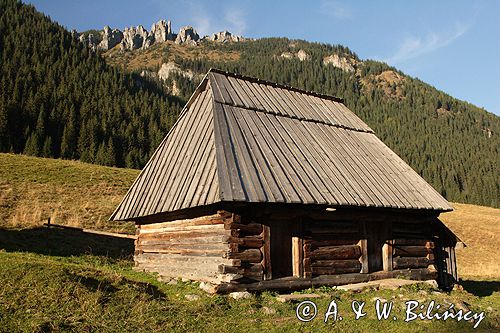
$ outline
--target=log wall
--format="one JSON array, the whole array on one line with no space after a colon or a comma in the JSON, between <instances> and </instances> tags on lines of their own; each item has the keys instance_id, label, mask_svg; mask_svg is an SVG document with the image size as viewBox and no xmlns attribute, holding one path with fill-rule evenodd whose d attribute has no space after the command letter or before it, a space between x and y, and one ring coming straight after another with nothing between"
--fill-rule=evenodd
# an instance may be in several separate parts
<instances>
[{"instance_id":1,"label":"log wall","mask_svg":"<svg viewBox=\"0 0 500 333\"><path fill-rule=\"evenodd\" d=\"M358 223L347 221L324 221L316 220L303 224L303 232L304 236L303 245L303 277L308 278L323 275L331 275L353 273L359 273L363 271L363 254L366 256L361 239L360 227Z\"/></svg>"},{"instance_id":2,"label":"log wall","mask_svg":"<svg viewBox=\"0 0 500 333\"><path fill-rule=\"evenodd\" d=\"M189 219L142 225L137 225L137 238L135 242L135 265L136 269L154 272L165 278L183 278L214 283L228 282L239 280L249 282L262 280L264 275L263 264L264 258L262 250L264 246L262 225L251 221L241 222L241 216L223 211L220 211L216 214Z\"/></svg>"},{"instance_id":3,"label":"log wall","mask_svg":"<svg viewBox=\"0 0 500 333\"><path fill-rule=\"evenodd\" d=\"M390 243L390 249L392 256L392 269L429 268L434 271L434 243L432 239L432 234L429 223L393 223L393 238Z\"/></svg>"}]
</instances>

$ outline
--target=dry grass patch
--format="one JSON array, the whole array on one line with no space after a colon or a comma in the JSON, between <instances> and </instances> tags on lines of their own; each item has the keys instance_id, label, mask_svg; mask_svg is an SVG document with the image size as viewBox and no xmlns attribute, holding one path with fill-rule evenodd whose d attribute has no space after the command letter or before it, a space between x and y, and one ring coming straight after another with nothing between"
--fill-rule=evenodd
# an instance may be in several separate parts
<instances>
[{"instance_id":1,"label":"dry grass patch","mask_svg":"<svg viewBox=\"0 0 500 333\"><path fill-rule=\"evenodd\" d=\"M500 209L459 203L453 203L454 211L449 213L442 214L440 218L468 247L456 249L458 270L459 276L464 277L477 277L500 278L500 266L499 262L500 252L499 236L500 232Z\"/></svg>"},{"instance_id":2,"label":"dry grass patch","mask_svg":"<svg viewBox=\"0 0 500 333\"><path fill-rule=\"evenodd\" d=\"M120 232L133 231L133 225L129 223L108 222L108 218L121 200L139 172L138 170L105 167L74 161L40 158L9 154L0 154L0 228L29 228L42 225L50 217L52 223Z\"/></svg>"}]
</instances>

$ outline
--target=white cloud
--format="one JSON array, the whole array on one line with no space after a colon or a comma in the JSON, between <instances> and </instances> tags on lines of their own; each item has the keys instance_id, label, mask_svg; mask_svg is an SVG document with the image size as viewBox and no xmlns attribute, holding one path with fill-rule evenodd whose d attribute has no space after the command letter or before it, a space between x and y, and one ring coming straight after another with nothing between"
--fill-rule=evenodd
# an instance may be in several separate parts
<instances>
[{"instance_id":1,"label":"white cloud","mask_svg":"<svg viewBox=\"0 0 500 333\"><path fill-rule=\"evenodd\" d=\"M456 23L453 28L446 31L438 32L432 32L423 37L418 37L412 36L405 39L400 45L397 51L390 57L384 61L392 65L411 59L416 58L420 56L434 51L448 45L466 33L470 26L465 24Z\"/></svg>"},{"instance_id":2,"label":"white cloud","mask_svg":"<svg viewBox=\"0 0 500 333\"><path fill-rule=\"evenodd\" d=\"M224 18L228 25L227 29L233 33L233 34L242 35L244 34L246 28L246 24L245 15L242 9L238 8L228 8L225 12Z\"/></svg>"},{"instance_id":3,"label":"white cloud","mask_svg":"<svg viewBox=\"0 0 500 333\"><path fill-rule=\"evenodd\" d=\"M209 35L220 31L227 30L234 34L244 34L247 24L245 17L245 13L241 8L235 7L230 7L224 10L221 18L221 12L213 8L207 9L201 1L195 0L189 0L185 2L187 7L187 11L189 14L187 18L188 22L182 24L188 24L193 26L200 35L200 36Z\"/></svg>"},{"instance_id":4,"label":"white cloud","mask_svg":"<svg viewBox=\"0 0 500 333\"><path fill-rule=\"evenodd\" d=\"M321 3L321 12L328 15L338 19L347 19L352 17L351 11L349 7L343 3L337 0L323 0Z\"/></svg>"}]
</instances>

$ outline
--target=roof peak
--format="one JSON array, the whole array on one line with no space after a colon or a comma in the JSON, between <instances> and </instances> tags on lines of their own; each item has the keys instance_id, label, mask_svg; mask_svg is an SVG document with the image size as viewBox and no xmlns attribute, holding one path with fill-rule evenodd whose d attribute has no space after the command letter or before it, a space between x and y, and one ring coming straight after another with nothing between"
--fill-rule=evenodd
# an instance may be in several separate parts
<instances>
[{"instance_id":1,"label":"roof peak","mask_svg":"<svg viewBox=\"0 0 500 333\"><path fill-rule=\"evenodd\" d=\"M306 90L291 86L270 81L236 73L230 72L215 68L210 68L207 74L212 72L213 73L217 73L223 75L241 79L247 81L263 84L284 89L309 95L321 98L332 100L340 103L344 103L344 99L339 97L334 96L315 92Z\"/></svg>"}]
</instances>

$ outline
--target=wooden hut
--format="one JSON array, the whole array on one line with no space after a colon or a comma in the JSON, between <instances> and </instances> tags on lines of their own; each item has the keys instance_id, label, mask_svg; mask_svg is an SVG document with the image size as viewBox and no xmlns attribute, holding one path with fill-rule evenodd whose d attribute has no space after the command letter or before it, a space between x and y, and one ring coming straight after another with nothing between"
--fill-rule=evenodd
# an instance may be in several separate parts
<instances>
[{"instance_id":1,"label":"wooden hut","mask_svg":"<svg viewBox=\"0 0 500 333\"><path fill-rule=\"evenodd\" d=\"M454 249L457 238L438 219L439 213L453 210L448 202L377 137L371 129L343 104L341 99L216 70L210 70L185 106L178 120L157 149L111 217L115 220L132 220L137 226L135 264L138 269L155 272L164 277L182 277L216 284L218 292L271 289L286 290L306 288L319 285L336 285L392 277L404 277L412 279L437 279L443 287L450 287L457 278Z\"/></svg>"}]
</instances>

